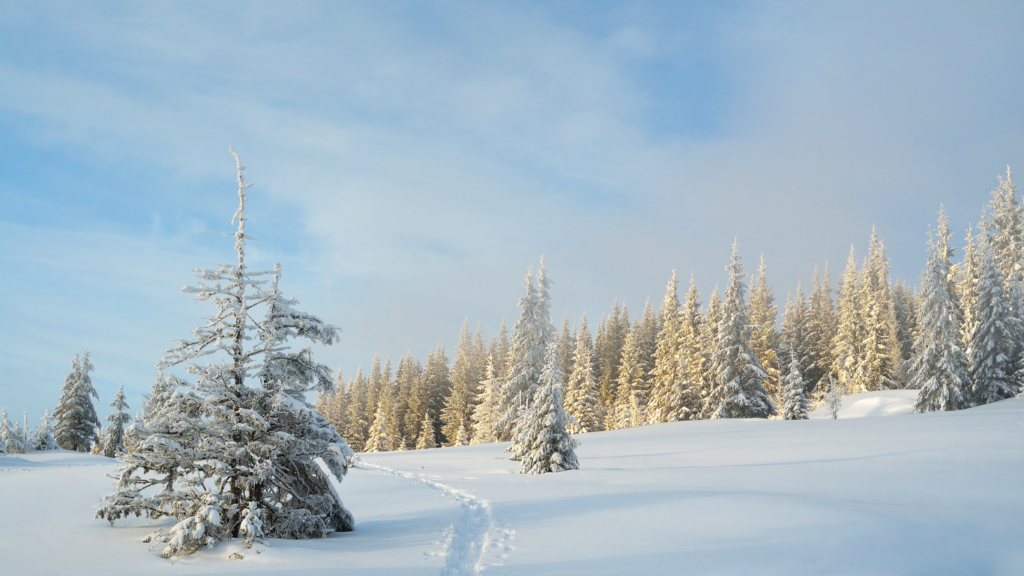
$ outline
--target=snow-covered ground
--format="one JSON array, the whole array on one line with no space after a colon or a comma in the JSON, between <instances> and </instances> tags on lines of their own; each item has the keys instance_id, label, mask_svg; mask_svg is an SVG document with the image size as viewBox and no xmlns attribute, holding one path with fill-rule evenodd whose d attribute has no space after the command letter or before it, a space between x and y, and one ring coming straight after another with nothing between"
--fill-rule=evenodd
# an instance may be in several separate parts
<instances>
[{"instance_id":1,"label":"snow-covered ground","mask_svg":"<svg viewBox=\"0 0 1024 576\"><path fill-rule=\"evenodd\" d=\"M751 420L682 422L579 436L581 471L524 477L502 452L505 444L364 455L339 490L357 519L357 531L317 541L273 541L243 553L244 560L227 559L240 548L231 542L182 560L164 561L141 540L152 528L142 521L112 528L91 518L100 498L113 489L108 475L117 464L105 458L61 452L0 459L0 574L374 574L895 574L1024 574L1024 400L1015 399L961 412L874 418L851 417L905 412L893 396L860 395L843 400L848 414L838 420L780 421Z\"/></svg>"},{"instance_id":2,"label":"snow-covered ground","mask_svg":"<svg viewBox=\"0 0 1024 576\"><path fill-rule=\"evenodd\" d=\"M838 418L853 418L913 414L913 407L918 395L918 390L886 390L882 391L860 393L843 397L843 401L838 413ZM830 418L827 407L823 406L809 413L810 419Z\"/></svg>"}]
</instances>

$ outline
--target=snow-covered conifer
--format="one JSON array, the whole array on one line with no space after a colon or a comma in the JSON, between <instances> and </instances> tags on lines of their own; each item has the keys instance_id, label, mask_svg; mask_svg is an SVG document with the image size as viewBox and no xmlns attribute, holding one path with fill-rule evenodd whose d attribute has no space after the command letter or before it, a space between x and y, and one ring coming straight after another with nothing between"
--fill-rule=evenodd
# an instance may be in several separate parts
<instances>
[{"instance_id":1,"label":"snow-covered conifer","mask_svg":"<svg viewBox=\"0 0 1024 576\"><path fill-rule=\"evenodd\" d=\"M451 392L445 399L445 405L441 412L442 432L447 439L454 440L460 428L470 425L473 409L477 399L479 383L483 376L478 370L476 363L476 350L469 333L468 319L464 322L460 335L459 343L451 370L451 379L452 385Z\"/></svg>"},{"instance_id":2,"label":"snow-covered conifer","mask_svg":"<svg viewBox=\"0 0 1024 576\"><path fill-rule=\"evenodd\" d=\"M842 405L842 392L841 385L830 376L827 376L828 386L824 401L828 414L831 419L837 419L839 411Z\"/></svg>"},{"instance_id":3,"label":"snow-covered conifer","mask_svg":"<svg viewBox=\"0 0 1024 576\"><path fill-rule=\"evenodd\" d=\"M848 261L839 289L837 326L832 345L834 362L832 370L837 376L839 385L845 390L851 392L859 390L857 378L862 360L862 348L865 333L862 315L862 292L854 247L851 245Z\"/></svg>"},{"instance_id":4,"label":"snow-covered conifer","mask_svg":"<svg viewBox=\"0 0 1024 576\"><path fill-rule=\"evenodd\" d=\"M591 341L591 335L585 314L581 321L576 338L576 345L573 357L573 371L569 377L568 390L564 402L566 411L570 416L569 429L571 433L584 433L600 430L600 415L598 403L598 386L594 371L594 347Z\"/></svg>"},{"instance_id":5,"label":"snow-covered conifer","mask_svg":"<svg viewBox=\"0 0 1024 576\"><path fill-rule=\"evenodd\" d=\"M809 298L808 313L806 324L806 347L804 351L807 364L804 368L803 375L809 392L817 390L819 381L832 370L834 356L832 347L835 335L835 310L832 298L831 279L828 265L826 262L823 276L819 275L817 266L814 270L813 288Z\"/></svg>"},{"instance_id":6,"label":"snow-covered conifer","mask_svg":"<svg viewBox=\"0 0 1024 576\"><path fill-rule=\"evenodd\" d=\"M929 240L929 254L927 266L922 278L923 299L920 309L920 333L914 345L914 356L909 364L908 377L910 387L921 389L913 410L917 413L935 411L957 410L966 407L970 389L970 379L968 371L968 359L960 339L960 325L962 317L954 292L949 285L951 249L948 245L949 238L944 211L940 208L940 231Z\"/></svg>"},{"instance_id":7,"label":"snow-covered conifer","mask_svg":"<svg viewBox=\"0 0 1024 576\"><path fill-rule=\"evenodd\" d=\"M385 384L383 388L379 391L377 408L373 424L369 430L369 435L364 452L385 452L395 450L398 437L397 422L394 409L394 400L390 384Z\"/></svg>"},{"instance_id":8,"label":"snow-covered conifer","mask_svg":"<svg viewBox=\"0 0 1024 576\"><path fill-rule=\"evenodd\" d=\"M789 365L782 387L782 417L787 420L796 420L807 419L807 408L806 385L801 373L801 358L796 350L788 349Z\"/></svg>"},{"instance_id":9,"label":"snow-covered conifer","mask_svg":"<svg viewBox=\"0 0 1024 576\"><path fill-rule=\"evenodd\" d=\"M565 429L569 418L562 406L562 375L558 366L557 345L550 345L539 385L519 427L515 444L522 450L520 457L520 474L539 474L579 469L579 465L575 452L576 442Z\"/></svg>"},{"instance_id":10,"label":"snow-covered conifer","mask_svg":"<svg viewBox=\"0 0 1024 576\"><path fill-rule=\"evenodd\" d=\"M129 415L126 411L129 407L125 398L122 384L109 407L116 409L114 413L106 417L105 421L110 422L104 434L103 455L112 458L116 458L120 454L125 452L125 427L131 419Z\"/></svg>"},{"instance_id":11,"label":"snow-covered conifer","mask_svg":"<svg viewBox=\"0 0 1024 576\"><path fill-rule=\"evenodd\" d=\"M751 282L748 306L751 332L750 345L767 376L763 384L771 397L777 397L780 393L781 364L778 356L780 341L780 335L777 325L778 307L767 279L766 266L762 254L757 276Z\"/></svg>"},{"instance_id":12,"label":"snow-covered conifer","mask_svg":"<svg viewBox=\"0 0 1024 576\"><path fill-rule=\"evenodd\" d=\"M161 370L185 363L195 382L173 379L174 387L143 421L147 436L137 449L121 456L126 465L118 471L117 491L106 498L96 517L114 521L132 514L151 518L174 517L178 522L167 531L158 531L153 537L168 544L160 554L165 557L186 554L252 528L255 514L266 537L293 538L323 537L332 532L352 530L353 518L343 506L327 475L341 481L353 452L330 423L304 400L307 392L332 388L330 368L314 362L309 347L295 352L288 347L289 339L300 338L329 346L337 339L337 328L295 309L296 301L283 296L279 287L280 265L268 272L251 272L245 263L246 225L244 170L237 155L239 207L234 217L237 264L198 270L199 286L184 288L201 302L212 302L217 309L204 326L194 329L192 339L179 341L157 364ZM218 361L201 366L195 360L213 354Z\"/></svg>"},{"instance_id":13,"label":"snow-covered conifer","mask_svg":"<svg viewBox=\"0 0 1024 576\"><path fill-rule=\"evenodd\" d=\"M861 286L862 320L864 324L864 332L861 347L861 360L854 378L857 383L856 391L870 391L896 388L896 376L900 354L894 341L892 293L888 275L888 261L882 241L878 237L877 233L873 228L868 259L863 271Z\"/></svg>"},{"instance_id":14,"label":"snow-covered conifer","mask_svg":"<svg viewBox=\"0 0 1024 576\"><path fill-rule=\"evenodd\" d=\"M482 388L479 404L474 408L473 417L473 431L471 443L476 444L497 442L495 428L498 418L497 410L500 391L500 383L495 377L495 367L493 356L488 362L486 377L481 383Z\"/></svg>"},{"instance_id":15,"label":"snow-covered conifer","mask_svg":"<svg viewBox=\"0 0 1024 576\"><path fill-rule=\"evenodd\" d=\"M33 450L40 451L57 450L58 446L54 438L53 433L52 417L50 412L47 408L41 420L43 421L35 428L30 438L32 442Z\"/></svg>"},{"instance_id":16,"label":"snow-covered conifer","mask_svg":"<svg viewBox=\"0 0 1024 576\"><path fill-rule=\"evenodd\" d=\"M711 396L717 386L717 370L713 359L715 347L723 318L722 309L722 301L717 284L709 296L707 309L702 317L701 324L702 329L701 340L706 357L705 361L706 371L703 383L704 387L701 391L701 409L699 419L710 419L717 406L711 402Z\"/></svg>"},{"instance_id":17,"label":"snow-covered conifer","mask_svg":"<svg viewBox=\"0 0 1024 576\"><path fill-rule=\"evenodd\" d=\"M1014 367L1012 363L1013 339L1015 331L1007 295L1004 289L1004 277L996 265L992 248L985 242L981 244L979 256L980 261L976 308L974 314L976 323L967 343L967 349L973 384L969 402L980 405L1012 397L1018 392L1014 377Z\"/></svg>"},{"instance_id":18,"label":"snow-covered conifer","mask_svg":"<svg viewBox=\"0 0 1024 576\"><path fill-rule=\"evenodd\" d=\"M90 359L90 353L88 349L80 355L77 353L72 363L72 370L66 378L54 415L57 422L54 431L54 436L61 449L88 452L97 438L97 430L101 425L91 398L99 398L91 382L90 374L94 369Z\"/></svg>"},{"instance_id":19,"label":"snow-covered conifer","mask_svg":"<svg viewBox=\"0 0 1024 576\"><path fill-rule=\"evenodd\" d=\"M559 365L563 374L568 375L572 373L573 367L573 358L576 342L576 337L569 319L569 315L566 311L562 325L557 337Z\"/></svg>"},{"instance_id":20,"label":"snow-covered conifer","mask_svg":"<svg viewBox=\"0 0 1024 576\"><path fill-rule=\"evenodd\" d=\"M0 444L3 444L5 453L10 454L21 454L31 452L32 448L28 441L27 435L19 424L15 422L13 424L8 418L7 410L3 408L0 412Z\"/></svg>"},{"instance_id":21,"label":"snow-covered conifer","mask_svg":"<svg viewBox=\"0 0 1024 576\"><path fill-rule=\"evenodd\" d=\"M628 334L622 353L621 363L619 369L619 385L616 397L614 417L606 420L606 429L618 429L646 425L647 385L646 375L644 371L643 352L640 340L642 333L638 328L640 323L636 323L633 330Z\"/></svg>"},{"instance_id":22,"label":"snow-covered conifer","mask_svg":"<svg viewBox=\"0 0 1024 576\"><path fill-rule=\"evenodd\" d=\"M680 421L700 418L706 396L711 389L710 382L711 373L709 348L707 347L704 335L705 330L698 291L693 274L690 275L690 286L682 308L679 329L679 345L680 356L678 381L684 383L679 403L680 409L678 414Z\"/></svg>"},{"instance_id":23,"label":"snow-covered conifer","mask_svg":"<svg viewBox=\"0 0 1024 576\"><path fill-rule=\"evenodd\" d=\"M434 433L435 431L434 422L430 415L429 411L424 413L424 418L421 425L420 433L415 446L417 450L437 448L437 444Z\"/></svg>"},{"instance_id":24,"label":"snow-covered conifer","mask_svg":"<svg viewBox=\"0 0 1024 576\"><path fill-rule=\"evenodd\" d=\"M730 281L722 307L722 323L715 344L713 360L717 375L716 387L710 398L711 405L715 406L711 418L765 418L775 414L776 410L763 385L766 375L750 345L750 328L744 300L746 288L743 279L745 275L738 251L738 242L733 242L732 261L726 268L730 275Z\"/></svg>"},{"instance_id":25,"label":"snow-covered conifer","mask_svg":"<svg viewBox=\"0 0 1024 576\"><path fill-rule=\"evenodd\" d=\"M660 311L661 327L657 339L651 385L651 396L648 412L648 420L652 423L666 422L679 420L684 382L680 381L680 376L686 373L681 365L680 342L680 318L676 270L673 270Z\"/></svg>"}]
</instances>

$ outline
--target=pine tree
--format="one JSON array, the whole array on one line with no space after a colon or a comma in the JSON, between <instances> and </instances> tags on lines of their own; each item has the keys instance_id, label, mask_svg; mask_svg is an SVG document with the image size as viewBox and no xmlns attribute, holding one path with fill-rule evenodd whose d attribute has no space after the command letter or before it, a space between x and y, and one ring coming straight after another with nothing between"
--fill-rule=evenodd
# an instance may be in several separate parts
<instances>
[{"instance_id":1,"label":"pine tree","mask_svg":"<svg viewBox=\"0 0 1024 576\"><path fill-rule=\"evenodd\" d=\"M616 301L613 305L612 314L602 321L595 339L595 351L597 358L597 373L599 385L599 401L601 405L602 420L606 421L610 418L614 418L617 391L619 384L619 366L621 362L622 352L629 329L628 312Z\"/></svg>"},{"instance_id":2,"label":"pine tree","mask_svg":"<svg viewBox=\"0 0 1024 576\"><path fill-rule=\"evenodd\" d=\"M495 365L493 355L488 364L486 378L481 382L482 390L479 404L474 408L473 417L473 431L471 443L476 444L498 442L495 429L499 416L497 412L500 392L500 382L495 376Z\"/></svg>"},{"instance_id":3,"label":"pine tree","mask_svg":"<svg viewBox=\"0 0 1024 576\"><path fill-rule=\"evenodd\" d=\"M974 311L976 323L967 343L967 349L973 384L970 402L975 405L985 404L1014 396L1018 391L1013 377L1014 369L1012 362L1013 339L1015 331L1009 311L1010 305L1004 289L1004 277L996 265L992 248L986 242L981 245L979 253L980 265L976 307Z\"/></svg>"},{"instance_id":4,"label":"pine tree","mask_svg":"<svg viewBox=\"0 0 1024 576\"><path fill-rule=\"evenodd\" d=\"M116 394L114 399L109 407L116 409L114 413L106 417L104 420L110 423L105 432L105 441L103 447L103 455L110 458L115 458L125 451L125 439L124 434L125 426L130 422L131 418L126 411L129 407L124 396L122 385Z\"/></svg>"},{"instance_id":5,"label":"pine tree","mask_svg":"<svg viewBox=\"0 0 1024 576\"><path fill-rule=\"evenodd\" d=\"M1024 208L1017 199L1017 188L1013 181L1009 166L1007 166L1006 178L999 177L999 186L992 194L992 198L987 207L990 215L984 222L989 244L992 248L996 266L1004 277L1004 291L1008 304L1007 314L1010 319L1009 324L1013 334L1010 364L1014 367L1014 386L1019 388L1024 382L1024 329L1024 279Z\"/></svg>"},{"instance_id":6,"label":"pine tree","mask_svg":"<svg viewBox=\"0 0 1024 576\"><path fill-rule=\"evenodd\" d=\"M448 361L443 344L439 344L432 354L428 354L427 362L422 379L422 385L425 391L427 400L426 407L435 428L433 437L442 445L450 444L449 438L443 434L439 417L444 409L446 398L452 393L452 385Z\"/></svg>"},{"instance_id":7,"label":"pine tree","mask_svg":"<svg viewBox=\"0 0 1024 576\"><path fill-rule=\"evenodd\" d=\"M679 405L678 420L684 420L701 418L706 396L710 390L710 352L706 344L704 320L699 299L699 294L693 274L691 274L689 289L683 305L679 327L679 337L680 357L677 381L683 383Z\"/></svg>"},{"instance_id":8,"label":"pine tree","mask_svg":"<svg viewBox=\"0 0 1024 576\"><path fill-rule=\"evenodd\" d=\"M364 451L370 453L392 451L395 447L396 438L393 424L394 418L392 402L388 397L382 394L379 399L374 421L369 430L369 436Z\"/></svg>"},{"instance_id":9,"label":"pine tree","mask_svg":"<svg viewBox=\"0 0 1024 576\"><path fill-rule=\"evenodd\" d=\"M31 452L31 447L26 434L18 424L9 421L6 409L0 410L0 442L6 454L21 454Z\"/></svg>"},{"instance_id":10,"label":"pine tree","mask_svg":"<svg viewBox=\"0 0 1024 576\"><path fill-rule=\"evenodd\" d=\"M831 376L827 376L828 386L824 401L827 408L827 412L830 419L837 419L839 411L842 405L842 393L841 386Z\"/></svg>"},{"instance_id":11,"label":"pine tree","mask_svg":"<svg viewBox=\"0 0 1024 576\"><path fill-rule=\"evenodd\" d=\"M346 394L348 400L347 411L348 426L345 431L345 437L354 451L358 452L363 451L368 437L368 430L369 426L364 415L367 401L369 382L363 373L362 366L358 366L355 378L350 379L347 387Z\"/></svg>"},{"instance_id":12,"label":"pine tree","mask_svg":"<svg viewBox=\"0 0 1024 576\"><path fill-rule=\"evenodd\" d=\"M421 384L423 369L419 361L415 360L411 351L407 351L400 362L396 375L397 384L399 388L400 401L396 411L402 425L401 432L404 437L415 440L419 435L426 404L426 395Z\"/></svg>"},{"instance_id":13,"label":"pine tree","mask_svg":"<svg viewBox=\"0 0 1024 576\"><path fill-rule=\"evenodd\" d=\"M537 279L537 286L534 285L532 268L528 270L524 285L528 294L520 300L521 315L513 327L509 368L503 383L499 412L501 416L497 426L497 435L501 440L511 439L521 413L527 406L538 386L546 349L553 340L554 330L551 322L549 289L550 281L547 277L542 257Z\"/></svg>"},{"instance_id":14,"label":"pine tree","mask_svg":"<svg viewBox=\"0 0 1024 576\"><path fill-rule=\"evenodd\" d=\"M716 344L723 319L722 302L717 285L716 285L708 299L708 306L701 323L702 329L702 346L705 353L705 363L706 370L704 378L704 386L701 391L701 404L700 419L707 419L711 417L718 405L712 403L711 396L717 385L718 376L713 357Z\"/></svg>"},{"instance_id":15,"label":"pine tree","mask_svg":"<svg viewBox=\"0 0 1024 576\"><path fill-rule=\"evenodd\" d=\"M783 344L780 360L787 368L793 359L788 356L794 354L801 361L800 372L802 377L808 366L803 362L808 362L808 350L813 347L809 339L809 319L810 313L801 284L798 280L795 296L788 295L783 317L781 340Z\"/></svg>"},{"instance_id":16,"label":"pine tree","mask_svg":"<svg viewBox=\"0 0 1024 576\"><path fill-rule=\"evenodd\" d=\"M960 340L960 326L962 316L949 284L952 249L948 246L949 236L944 210L940 207L940 231L930 239L928 264L922 278L923 301L921 307L921 333L914 344L914 355L909 365L909 387L921 389L913 410L918 413L941 410L946 411L966 408L970 382L968 371L968 360Z\"/></svg>"},{"instance_id":17,"label":"pine tree","mask_svg":"<svg viewBox=\"0 0 1024 576\"><path fill-rule=\"evenodd\" d=\"M862 361L862 348L864 340L864 322L861 315L862 305L862 293L854 249L852 245L848 261L839 290L837 327L832 346L834 353L833 371L838 379L838 384L843 390L851 392L859 390L860 386L857 379Z\"/></svg>"},{"instance_id":18,"label":"pine tree","mask_svg":"<svg viewBox=\"0 0 1024 576\"><path fill-rule=\"evenodd\" d=\"M113 521L131 514L155 518L173 516L178 523L154 537L168 544L161 556L168 557L189 553L234 535L244 535L247 544L264 537L297 538L323 537L332 532L353 530L353 520L329 480L328 473L340 482L353 452L330 424L305 401L306 392L330 389L333 385L329 368L314 361L309 347L294 353L287 344L294 337L329 346L337 339L337 328L294 308L297 302L281 295L279 264L270 272L251 272L245 264L246 225L244 171L237 154L239 208L235 215L237 264L197 270L199 286L184 288L201 302L212 302L217 310L202 327L193 330L193 339L180 341L157 365L162 370L185 363L195 382L176 381L184 390L171 392L158 411L142 422L149 434L136 451L122 455L126 465L118 471L117 491L106 498L96 517ZM201 366L196 359L215 354L217 361Z\"/></svg>"},{"instance_id":19,"label":"pine tree","mask_svg":"<svg viewBox=\"0 0 1024 576\"><path fill-rule=\"evenodd\" d=\"M722 323L715 344L713 360L718 377L715 390L710 397L711 404L715 407L711 418L764 418L776 414L776 409L769 398L763 384L767 376L750 346L750 328L744 300L746 288L743 279L745 275L738 251L738 244L734 241L731 264L725 268L730 273L730 282L722 307Z\"/></svg>"},{"instance_id":20,"label":"pine tree","mask_svg":"<svg viewBox=\"0 0 1024 576\"><path fill-rule=\"evenodd\" d=\"M864 323L864 332L861 348L861 361L855 376L858 391L869 391L891 389L896 387L897 362L900 355L893 342L893 318L892 299L888 275L888 261L885 255L884 246L873 228L870 244L869 256L863 272L861 301L863 306L861 317Z\"/></svg>"},{"instance_id":21,"label":"pine tree","mask_svg":"<svg viewBox=\"0 0 1024 576\"><path fill-rule=\"evenodd\" d=\"M777 398L780 394L780 362L778 356L780 336L777 324L778 307L775 303L775 299L766 277L766 266L762 254L757 275L750 284L749 311L751 335L750 344L767 376L764 385L770 396Z\"/></svg>"},{"instance_id":22,"label":"pine tree","mask_svg":"<svg viewBox=\"0 0 1024 576\"><path fill-rule=\"evenodd\" d=\"M660 313L661 321L661 329L658 335L656 347L651 396L648 412L648 421L652 423L668 422L686 419L686 414L683 399L684 391L689 384L680 341L681 332L679 302L677 292L677 275L674 269L668 284Z\"/></svg>"},{"instance_id":23,"label":"pine tree","mask_svg":"<svg viewBox=\"0 0 1024 576\"><path fill-rule=\"evenodd\" d=\"M56 450L58 447L53 435L52 417L50 411L46 410L42 419L42 423L38 425L31 436L32 440L33 450L40 451Z\"/></svg>"},{"instance_id":24,"label":"pine tree","mask_svg":"<svg viewBox=\"0 0 1024 576\"><path fill-rule=\"evenodd\" d=\"M62 449L83 452L89 452L92 446L97 440L97 430L101 425L91 398L99 398L92 385L89 373L95 370L90 360L90 353L88 348L84 353L75 357L72 364L72 371L68 375L55 411L54 416L57 421L54 431L55 440Z\"/></svg>"},{"instance_id":25,"label":"pine tree","mask_svg":"<svg viewBox=\"0 0 1024 576\"><path fill-rule=\"evenodd\" d=\"M559 366L563 374L568 375L572 373L573 367L573 355L575 348L576 340L571 323L570 324L568 312L564 315L562 326L557 339L558 349L558 356Z\"/></svg>"},{"instance_id":26,"label":"pine tree","mask_svg":"<svg viewBox=\"0 0 1024 576\"><path fill-rule=\"evenodd\" d=\"M424 413L424 418L421 425L420 433L415 446L417 450L437 448L437 443L435 439L435 425L430 415L429 411Z\"/></svg>"},{"instance_id":27,"label":"pine tree","mask_svg":"<svg viewBox=\"0 0 1024 576\"><path fill-rule=\"evenodd\" d=\"M594 368L595 360L590 330L584 314L577 333L573 361L573 371L570 376L565 397L565 409L571 418L568 426L571 433L577 434L601 430L600 413L597 396L598 392Z\"/></svg>"},{"instance_id":28,"label":"pine tree","mask_svg":"<svg viewBox=\"0 0 1024 576\"><path fill-rule=\"evenodd\" d=\"M460 335L459 344L451 371L452 390L445 400L445 406L441 413L441 417L443 424L442 431L446 438L455 439L460 428L470 426L471 418L476 399L478 386L483 375L477 371L476 348L469 334L467 318L464 322Z\"/></svg>"},{"instance_id":29,"label":"pine tree","mask_svg":"<svg viewBox=\"0 0 1024 576\"><path fill-rule=\"evenodd\" d=\"M829 268L826 262L823 278L819 274L815 266L813 286L809 301L806 325L806 347L804 351L806 362L802 373L809 392L818 389L818 384L825 375L831 372L834 362L833 344L836 332L835 308L833 302Z\"/></svg>"},{"instance_id":30,"label":"pine tree","mask_svg":"<svg viewBox=\"0 0 1024 576\"><path fill-rule=\"evenodd\" d=\"M798 420L807 419L807 408L806 385L801 373L801 357L795 349L788 350L789 362L788 368L782 388L782 402L783 410L782 417L786 420Z\"/></svg>"},{"instance_id":31,"label":"pine tree","mask_svg":"<svg viewBox=\"0 0 1024 576\"><path fill-rule=\"evenodd\" d=\"M520 429L514 444L519 448L520 474L539 474L579 469L579 465L575 452L576 442L565 429L569 419L562 406L562 375L558 366L557 345L550 345L539 385L518 428Z\"/></svg>"},{"instance_id":32,"label":"pine tree","mask_svg":"<svg viewBox=\"0 0 1024 576\"><path fill-rule=\"evenodd\" d=\"M961 339L966 344L970 342L970 338L977 325L977 319L974 312L978 310L977 301L978 292L977 288L980 276L980 260L979 256L982 234L975 234L972 227L968 226L965 239L964 254L960 261L953 267L954 287L957 299L964 317L961 327Z\"/></svg>"},{"instance_id":33,"label":"pine tree","mask_svg":"<svg viewBox=\"0 0 1024 576\"><path fill-rule=\"evenodd\" d=\"M612 418L606 420L606 428L610 430L639 426L646 424L647 385L644 371L643 352L640 340L642 333L637 322L628 335L623 349L619 372L618 390Z\"/></svg>"}]
</instances>

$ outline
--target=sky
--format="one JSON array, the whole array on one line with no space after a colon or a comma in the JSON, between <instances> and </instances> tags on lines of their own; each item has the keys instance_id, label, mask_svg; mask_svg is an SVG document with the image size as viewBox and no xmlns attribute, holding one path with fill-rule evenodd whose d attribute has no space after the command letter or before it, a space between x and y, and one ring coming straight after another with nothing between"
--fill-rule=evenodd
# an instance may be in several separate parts
<instances>
[{"instance_id":1,"label":"sky","mask_svg":"<svg viewBox=\"0 0 1024 576\"><path fill-rule=\"evenodd\" d=\"M1024 165L1024 47L1017 24L1024 15L1020 2L296 2L83 3L0 2L0 308L0 407L34 421L55 404L76 351L91 350L101 415L122 383L134 410L154 379L154 362L213 311L179 291L193 280L193 269L233 261L232 240L210 232L228 232L237 201L232 145L248 168L252 267L283 266L282 289L309 311L343 328L339 343L316 351L320 360L351 375L377 353L395 359L409 349L418 359L443 342L451 358L464 320L491 337L504 319L513 324L526 270L544 257L552 281L554 323L586 314L594 326L617 299L637 314L648 297L658 307L673 268L684 285L692 272L704 300L716 285L723 286L733 240L751 272L762 255L778 303L828 261L835 285L852 246L863 256L873 227L886 244L894 277L916 285L926 257L925 237L943 203L959 239L1009 166Z\"/></svg>"}]
</instances>

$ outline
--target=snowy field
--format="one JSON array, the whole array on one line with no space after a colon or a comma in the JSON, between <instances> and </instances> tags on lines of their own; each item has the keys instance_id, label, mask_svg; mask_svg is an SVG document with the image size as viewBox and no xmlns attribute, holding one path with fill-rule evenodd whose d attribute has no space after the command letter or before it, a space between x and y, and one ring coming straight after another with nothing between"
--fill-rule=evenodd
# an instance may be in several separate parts
<instances>
[{"instance_id":1,"label":"snowy field","mask_svg":"<svg viewBox=\"0 0 1024 576\"><path fill-rule=\"evenodd\" d=\"M848 396L840 420L816 419L805 421L723 420L666 424L579 436L581 471L524 477L502 453L505 444L364 455L339 490L357 519L357 531L317 541L273 541L248 551L230 543L169 563L140 541L153 529L143 521L113 528L91 518L103 495L111 492L114 460L60 451L26 456L0 456L0 557L5 574L375 574L896 574L1024 574L1024 400L1014 399L955 413L908 414L914 394L902 391ZM227 558L240 550L244 560Z\"/></svg>"}]
</instances>

